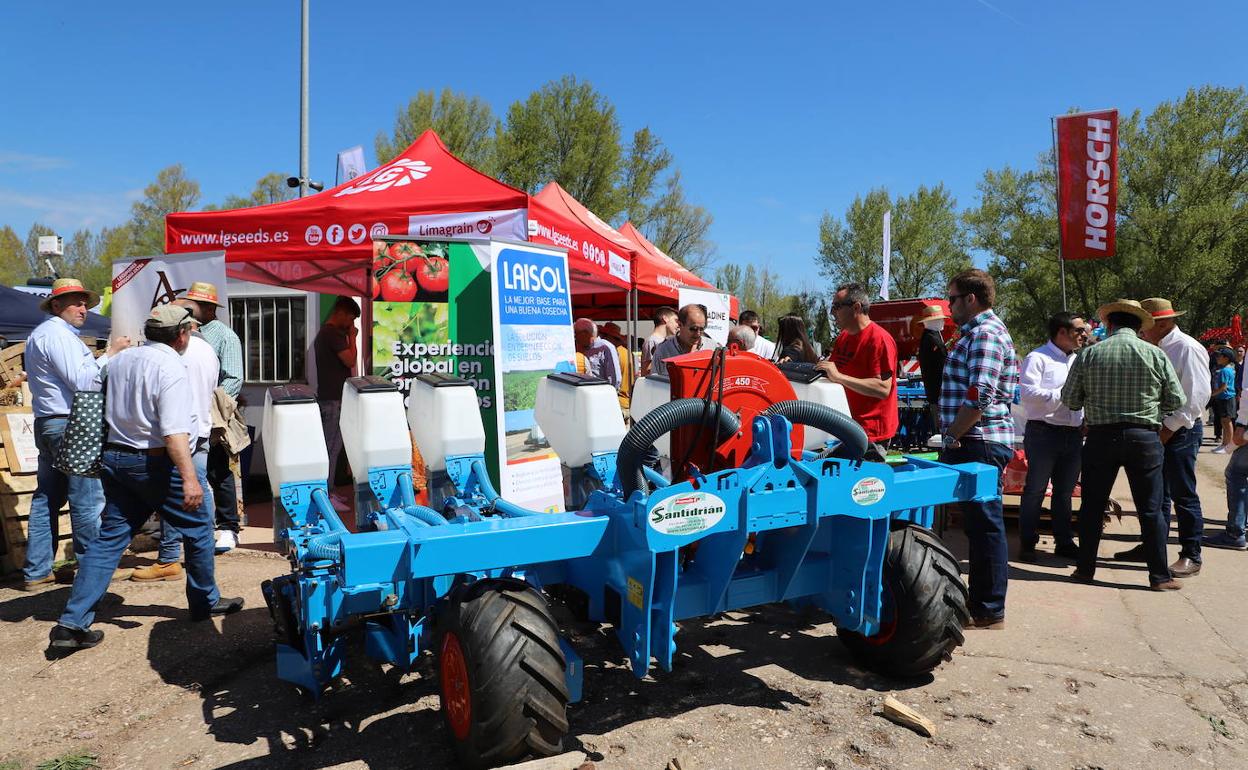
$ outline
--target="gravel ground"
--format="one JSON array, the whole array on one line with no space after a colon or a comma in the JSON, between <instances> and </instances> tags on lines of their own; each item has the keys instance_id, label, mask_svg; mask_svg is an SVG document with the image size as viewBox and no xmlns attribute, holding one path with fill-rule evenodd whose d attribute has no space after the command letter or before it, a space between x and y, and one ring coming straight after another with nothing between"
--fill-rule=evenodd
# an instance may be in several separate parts
<instances>
[{"instance_id":1,"label":"gravel ground","mask_svg":"<svg viewBox=\"0 0 1248 770\"><path fill-rule=\"evenodd\" d=\"M1146 768L1179 766L1248 767L1248 612L1242 599L1248 589L1248 554L1210 550L1203 573L1175 594L1149 593L1140 564L1101 568L1095 587L1066 583L1069 567L1060 559L1012 566L1008 626L1004 631L969 631L967 642L934 676L915 682L893 682L855 669L826 617L772 606L682 625L675 671L635 681L614 642L593 626L571 624L573 640L586 662L585 702L571 708L568 748L584 750L598 768L663 768L676 757L684 768ZM314 702L275 677L270 625L259 582L286 570L284 560L242 551L218 559L218 577L225 594L246 596L245 611L204 625L188 623L181 583L115 583L100 612L105 644L53 663L42 657L47 635L69 592L64 585L28 595L0 586L0 654L8 675L0 718L0 768L30 768L70 751L96 753L103 768L440 768L453 766L428 656L418 670L404 676L357 656L346 665L348 681ZM936 736L927 739L878 716L889 694L936 722ZM1211 527L1221 523L1221 457L1201 455L1202 491ZM1118 551L1137 527L1129 521L1111 526L1102 553ZM947 540L964 557L965 538L952 531Z\"/></svg>"}]
</instances>

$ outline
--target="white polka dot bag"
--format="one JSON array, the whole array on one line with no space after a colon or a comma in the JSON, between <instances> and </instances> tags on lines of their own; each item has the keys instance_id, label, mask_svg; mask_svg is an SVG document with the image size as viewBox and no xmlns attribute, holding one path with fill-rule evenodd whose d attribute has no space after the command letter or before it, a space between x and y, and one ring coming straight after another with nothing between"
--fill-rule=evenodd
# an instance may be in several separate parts
<instances>
[{"instance_id":1,"label":"white polka dot bag","mask_svg":"<svg viewBox=\"0 0 1248 770\"><path fill-rule=\"evenodd\" d=\"M105 419L105 392L80 391L75 393L68 422L53 464L54 468L66 474L93 477L98 476L102 466L101 458L107 431Z\"/></svg>"}]
</instances>

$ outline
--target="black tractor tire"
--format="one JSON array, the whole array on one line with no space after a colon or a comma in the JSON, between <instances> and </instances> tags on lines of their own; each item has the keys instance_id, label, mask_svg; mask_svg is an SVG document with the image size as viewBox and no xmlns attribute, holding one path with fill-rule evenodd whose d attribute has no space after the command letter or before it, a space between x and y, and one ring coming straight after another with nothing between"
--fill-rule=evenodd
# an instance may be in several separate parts
<instances>
[{"instance_id":1,"label":"black tractor tire","mask_svg":"<svg viewBox=\"0 0 1248 770\"><path fill-rule=\"evenodd\" d=\"M566 661L560 645L557 624L543 596L521 579L483 579L456 588L437 620L436 644L442 712L460 765L466 768L490 768L529 758L560 754L568 727L566 712L569 695L565 679Z\"/></svg>"},{"instance_id":2,"label":"black tractor tire","mask_svg":"<svg viewBox=\"0 0 1248 770\"><path fill-rule=\"evenodd\" d=\"M891 531L883 568L885 614L888 618L888 603L892 604L892 617L875 636L869 637L850 631L838 631L838 636L861 667L886 676L905 679L923 676L951 658L952 651L964 641L963 631L970 619L967 603L969 593L961 578L957 561L932 530L915 525L907 525Z\"/></svg>"}]
</instances>

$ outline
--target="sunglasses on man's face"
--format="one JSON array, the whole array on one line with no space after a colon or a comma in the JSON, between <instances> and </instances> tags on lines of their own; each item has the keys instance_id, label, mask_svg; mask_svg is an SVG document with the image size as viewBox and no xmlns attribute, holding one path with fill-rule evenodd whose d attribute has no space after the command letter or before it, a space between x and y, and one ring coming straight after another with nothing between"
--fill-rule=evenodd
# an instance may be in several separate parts
<instances>
[{"instance_id":1,"label":"sunglasses on man's face","mask_svg":"<svg viewBox=\"0 0 1248 770\"><path fill-rule=\"evenodd\" d=\"M705 330L705 326L686 326L685 328L688 332L696 334L701 334Z\"/></svg>"}]
</instances>

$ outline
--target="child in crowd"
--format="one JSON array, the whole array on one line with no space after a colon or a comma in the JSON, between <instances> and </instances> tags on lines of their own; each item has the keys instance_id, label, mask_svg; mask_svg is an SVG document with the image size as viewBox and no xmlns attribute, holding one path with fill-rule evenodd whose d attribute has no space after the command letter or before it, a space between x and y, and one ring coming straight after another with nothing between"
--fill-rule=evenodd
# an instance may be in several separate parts
<instances>
[{"instance_id":1,"label":"child in crowd","mask_svg":"<svg viewBox=\"0 0 1248 770\"><path fill-rule=\"evenodd\" d=\"M1220 424L1223 443L1212 451L1216 454L1228 454L1236 449L1232 442L1233 430L1232 422L1235 416L1235 388L1234 353L1231 349L1223 347L1215 351L1215 358L1218 368L1215 376L1212 394L1212 407L1214 417Z\"/></svg>"}]
</instances>

